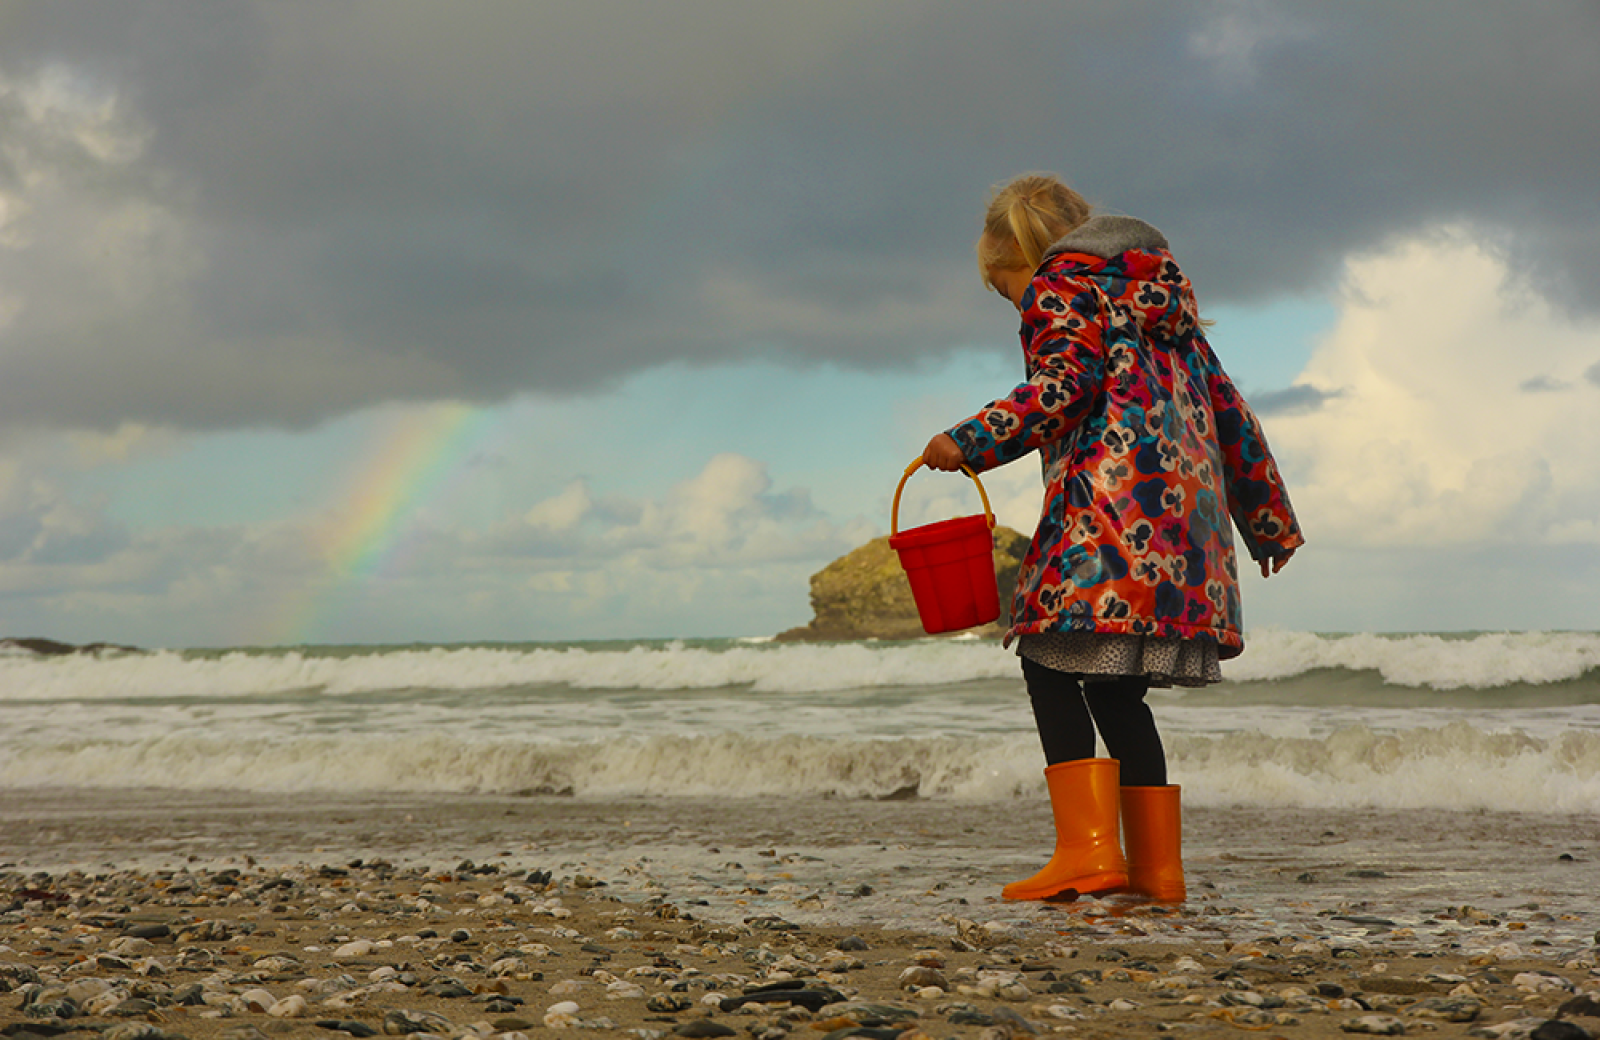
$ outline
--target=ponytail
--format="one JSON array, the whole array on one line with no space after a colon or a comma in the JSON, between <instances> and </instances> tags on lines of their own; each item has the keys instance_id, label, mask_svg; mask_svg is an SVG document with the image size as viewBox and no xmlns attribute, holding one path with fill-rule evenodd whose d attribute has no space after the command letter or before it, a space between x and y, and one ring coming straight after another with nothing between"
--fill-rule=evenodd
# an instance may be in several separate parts
<instances>
[{"instance_id":1,"label":"ponytail","mask_svg":"<svg viewBox=\"0 0 1600 1040\"><path fill-rule=\"evenodd\" d=\"M990 271L1024 269L1032 273L1042 262L1045 250L1054 242L1086 221L1092 209L1081 195L1050 174L1029 174L1017 178L993 191L985 214L984 229L977 246L979 264L984 283L991 286Z\"/></svg>"}]
</instances>

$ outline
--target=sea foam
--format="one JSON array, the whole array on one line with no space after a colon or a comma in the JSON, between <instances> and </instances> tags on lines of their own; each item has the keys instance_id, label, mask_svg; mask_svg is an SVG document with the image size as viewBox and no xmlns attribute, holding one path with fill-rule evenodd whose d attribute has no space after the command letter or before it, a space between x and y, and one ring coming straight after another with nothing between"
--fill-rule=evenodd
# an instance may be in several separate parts
<instances>
[{"instance_id":1,"label":"sea foam","mask_svg":"<svg viewBox=\"0 0 1600 1040\"><path fill-rule=\"evenodd\" d=\"M917 798L977 801L1040 797L1043 760L1032 734L859 740L721 734L619 737L583 743L543 744L517 740L363 734L285 739L220 738L190 732L123 742L90 739L40 744L0 752L0 787L134 787L272 792L415 792L568 795L583 798ZM1180 735L1168 738L1169 770L1193 805L1478 809L1589 814L1600 812L1600 731L1571 730L1544 737L1457 723L1385 733L1354 724L1317 738L1260 734Z\"/></svg>"},{"instance_id":2,"label":"sea foam","mask_svg":"<svg viewBox=\"0 0 1600 1040\"><path fill-rule=\"evenodd\" d=\"M1377 672L1388 685L1446 690L1466 687L1484 689L1519 684L1542 684L1574 680L1600 672L1600 634L1564 632L1485 633L1468 636L1362 634L1333 636L1296 632L1267 631L1251 634L1245 655L1224 665L1227 678L1239 682L1265 681L1290 677L1321 669Z\"/></svg>"},{"instance_id":3,"label":"sea foam","mask_svg":"<svg viewBox=\"0 0 1600 1040\"><path fill-rule=\"evenodd\" d=\"M943 685L1017 678L1015 655L988 640L929 640L904 643L777 644L724 641L714 645L648 644L599 649L578 645L546 646L394 648L342 653L293 650L206 654L168 651L41 658L14 655L0 658L0 701L199 698L216 699L295 693L340 696L403 690L467 691L561 686L586 690L679 690L742 687L758 693L818 692ZM1600 698L1600 633L1491 633L1464 637L1349 635L1264 631L1250 635L1244 656L1224 664L1224 676L1235 686L1264 684L1327 671L1374 675L1373 685L1442 691L1582 682Z\"/></svg>"}]
</instances>

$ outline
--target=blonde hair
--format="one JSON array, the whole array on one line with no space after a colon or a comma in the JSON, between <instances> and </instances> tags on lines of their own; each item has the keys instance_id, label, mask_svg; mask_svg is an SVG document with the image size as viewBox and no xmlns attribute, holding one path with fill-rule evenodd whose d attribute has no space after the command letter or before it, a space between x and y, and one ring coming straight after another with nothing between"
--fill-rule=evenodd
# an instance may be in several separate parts
<instances>
[{"instance_id":1,"label":"blonde hair","mask_svg":"<svg viewBox=\"0 0 1600 1040\"><path fill-rule=\"evenodd\" d=\"M983 231L976 245L981 277L986 287L995 288L991 279L991 271L1024 269L1032 273L1042 261L1044 252L1051 244L1086 221L1091 213L1090 203L1053 174L1025 174L993 189L985 214Z\"/></svg>"}]
</instances>

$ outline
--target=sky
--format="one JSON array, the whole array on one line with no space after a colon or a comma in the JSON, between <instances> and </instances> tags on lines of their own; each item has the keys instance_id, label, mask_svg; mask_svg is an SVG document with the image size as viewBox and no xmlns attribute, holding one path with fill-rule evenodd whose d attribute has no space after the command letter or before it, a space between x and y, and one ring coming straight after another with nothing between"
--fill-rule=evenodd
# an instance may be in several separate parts
<instances>
[{"instance_id":1,"label":"sky","mask_svg":"<svg viewBox=\"0 0 1600 1040\"><path fill-rule=\"evenodd\" d=\"M1057 172L1103 212L1135 214L1162 229L1196 288L1219 358L1259 412L1309 541L1281 575L1243 582L1247 627L1325 631L1600 630L1600 81L1600 6L1590 0L1344 0L804 3L412 0L0 0L0 634L169 647L770 635L809 620L809 575L888 527L893 486L930 437L1007 392L1022 376L1014 310L980 285L972 248L991 187L1028 170ZM924 471L908 482L901 526L977 510L969 481ZM1030 532L1039 512L1039 468L1028 458L984 477L1002 523Z\"/></svg>"}]
</instances>

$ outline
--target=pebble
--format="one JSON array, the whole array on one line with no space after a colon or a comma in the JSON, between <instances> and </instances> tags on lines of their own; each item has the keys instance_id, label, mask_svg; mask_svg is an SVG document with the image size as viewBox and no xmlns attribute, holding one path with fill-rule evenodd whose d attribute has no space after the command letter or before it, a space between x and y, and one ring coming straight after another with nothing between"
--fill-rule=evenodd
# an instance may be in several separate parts
<instances>
[{"instance_id":1,"label":"pebble","mask_svg":"<svg viewBox=\"0 0 1600 1040\"><path fill-rule=\"evenodd\" d=\"M1398 1017L1391 1015L1371 1015L1341 1022L1340 1027L1343 1032L1384 1036L1402 1035L1407 1031L1404 1022Z\"/></svg>"},{"instance_id":2,"label":"pebble","mask_svg":"<svg viewBox=\"0 0 1600 1040\"><path fill-rule=\"evenodd\" d=\"M268 1015L279 1018L297 1018L304 1017L309 1007L304 997L297 994L293 994L278 1001L267 1010Z\"/></svg>"},{"instance_id":3,"label":"pebble","mask_svg":"<svg viewBox=\"0 0 1600 1040\"><path fill-rule=\"evenodd\" d=\"M1585 993L1566 1001L1558 1009L1558 1014L1566 1016L1573 1015L1600 1018L1600 985L1594 993Z\"/></svg>"},{"instance_id":4,"label":"pebble","mask_svg":"<svg viewBox=\"0 0 1600 1040\"><path fill-rule=\"evenodd\" d=\"M159 1040L166 1035L158 1027L148 1022L131 1022L109 1028L101 1034L102 1040Z\"/></svg>"},{"instance_id":5,"label":"pebble","mask_svg":"<svg viewBox=\"0 0 1600 1040\"><path fill-rule=\"evenodd\" d=\"M1476 1020L1482 1011L1483 1004L1472 996L1452 996L1428 998L1408 1007L1407 1014L1414 1017L1436 1019L1451 1022L1470 1022Z\"/></svg>"},{"instance_id":6,"label":"pebble","mask_svg":"<svg viewBox=\"0 0 1600 1040\"><path fill-rule=\"evenodd\" d=\"M899 984L902 989L914 989L935 988L940 991L949 991L950 985L944 974L936 968L919 965L915 965L902 971L899 977Z\"/></svg>"},{"instance_id":7,"label":"pebble","mask_svg":"<svg viewBox=\"0 0 1600 1040\"><path fill-rule=\"evenodd\" d=\"M453 1028L451 1021L441 1014L423 1010L406 1010L398 1009L388 1012L383 1019L382 1029L385 1034L403 1036L421 1033L440 1034L449 1034Z\"/></svg>"},{"instance_id":8,"label":"pebble","mask_svg":"<svg viewBox=\"0 0 1600 1040\"><path fill-rule=\"evenodd\" d=\"M1567 992L1573 987L1566 979L1548 972L1523 972L1515 975L1512 980L1512 986L1535 993L1551 991Z\"/></svg>"},{"instance_id":9,"label":"pebble","mask_svg":"<svg viewBox=\"0 0 1600 1040\"><path fill-rule=\"evenodd\" d=\"M734 1036L738 1035L738 1031L726 1025L707 1018L693 1019L671 1030L674 1035L691 1038L710 1038Z\"/></svg>"},{"instance_id":10,"label":"pebble","mask_svg":"<svg viewBox=\"0 0 1600 1040\"><path fill-rule=\"evenodd\" d=\"M553 1029L563 1029L572 1028L581 1024L576 1011L570 1011L564 1010L564 1004L555 1006L548 1010L543 1017L542 1022L545 1027Z\"/></svg>"},{"instance_id":11,"label":"pebble","mask_svg":"<svg viewBox=\"0 0 1600 1040\"><path fill-rule=\"evenodd\" d=\"M1539 1017L1523 1017L1488 1026L1476 1027L1468 1031L1467 1035L1472 1037L1491 1038L1491 1040L1526 1040L1532 1036L1533 1031L1543 1025L1546 1020Z\"/></svg>"},{"instance_id":12,"label":"pebble","mask_svg":"<svg viewBox=\"0 0 1600 1040\"><path fill-rule=\"evenodd\" d=\"M244 991L238 995L237 1002L245 1010L256 1013L264 1013L277 1003L278 998L265 989L253 988Z\"/></svg>"}]
</instances>

